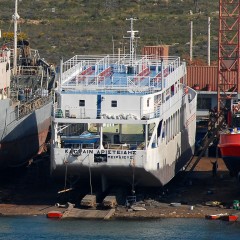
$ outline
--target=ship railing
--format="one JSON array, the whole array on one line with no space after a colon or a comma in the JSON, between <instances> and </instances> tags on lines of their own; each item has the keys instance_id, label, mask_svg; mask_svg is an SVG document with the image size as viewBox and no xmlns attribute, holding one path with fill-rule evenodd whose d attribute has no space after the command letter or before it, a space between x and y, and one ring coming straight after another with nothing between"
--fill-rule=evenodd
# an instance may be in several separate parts
<instances>
[{"instance_id":1,"label":"ship railing","mask_svg":"<svg viewBox=\"0 0 240 240\"><path fill-rule=\"evenodd\" d=\"M36 64L36 62L39 58L40 60L40 55L38 50L37 49L25 48L24 51L21 47L17 48L18 56L20 60L26 58L24 59L31 58L33 64ZM10 56L13 60L14 54L14 50L15 49L11 48L10 51L11 52Z\"/></svg>"},{"instance_id":2,"label":"ship railing","mask_svg":"<svg viewBox=\"0 0 240 240\"><path fill-rule=\"evenodd\" d=\"M64 112L62 109L65 109L65 105L61 110L61 108L55 108L54 112L54 116L57 118L66 118L89 119L105 119L112 120L114 123L114 120L140 120L140 119L144 120L153 119L158 117L162 114L167 111L173 106L180 103L178 102L182 101L182 98L178 95L183 95L183 91L181 89L174 93L174 94L169 91L168 95L167 100L163 103L161 99L154 103L154 111L144 110L140 113L140 110L122 108L124 109L117 109L117 112L111 112L107 109L102 109L101 112L97 113L97 109L94 108L90 109L71 107L67 106L67 111Z\"/></svg>"},{"instance_id":3,"label":"ship railing","mask_svg":"<svg viewBox=\"0 0 240 240\"><path fill-rule=\"evenodd\" d=\"M134 78L130 77L127 78L127 86L128 90L132 91L132 93L139 93L137 92L146 93L151 93L162 90L162 81L154 81L154 78L145 74L147 75L141 76L135 76ZM147 69L146 74L148 71Z\"/></svg>"},{"instance_id":4,"label":"ship railing","mask_svg":"<svg viewBox=\"0 0 240 240\"><path fill-rule=\"evenodd\" d=\"M155 66L161 66L163 62L164 65L174 65L176 67L180 66L182 64L181 61L180 57L176 56L159 56L157 59L156 55L146 55L146 59L147 58L150 65Z\"/></svg>"},{"instance_id":5,"label":"ship railing","mask_svg":"<svg viewBox=\"0 0 240 240\"><path fill-rule=\"evenodd\" d=\"M53 110L53 114L55 118L67 118L86 119L86 123L90 119L103 119L109 120L106 122L112 121L113 123L117 120L137 120L135 121L153 119L159 117L163 112L163 104L162 106L159 102L157 107L156 105L154 111L144 111L141 113L135 109L118 109L117 112L110 112L107 110L102 110L101 112L97 113L97 109L87 109L72 107L67 106L67 110L63 110L66 108L58 108L55 106ZM167 107L164 108L165 109L167 109Z\"/></svg>"},{"instance_id":6,"label":"ship railing","mask_svg":"<svg viewBox=\"0 0 240 240\"><path fill-rule=\"evenodd\" d=\"M175 56L170 56L158 58L154 57L150 55L143 55L137 56L135 60L131 64L131 60L130 55L126 55L120 54L118 55L88 55L90 56L82 55L77 55L75 56L63 63L63 73L74 67L74 66L79 64L80 62L89 66L91 65L94 66L104 66L104 68L106 68L113 65L118 65L133 66L135 69L136 67L135 72L141 72L141 66L145 66L149 65L154 66L160 66L163 64L166 66L173 66L173 69L179 66L180 66L181 62L180 63L180 58Z\"/></svg>"},{"instance_id":7,"label":"ship railing","mask_svg":"<svg viewBox=\"0 0 240 240\"><path fill-rule=\"evenodd\" d=\"M80 87L84 86L87 91L88 86L93 86L100 87L104 86L109 88L112 86L119 87L118 82L121 81L121 76L113 74L112 76L110 69L116 69L116 66L109 66L109 60L108 55L105 59L101 59L94 65L85 65L85 63L81 62L69 69L62 74L62 84L65 84L61 87ZM162 61L161 63L148 63L147 61L145 65L143 61L141 67L138 69L145 67L140 73L145 73L139 75L139 73L131 77L128 77L127 81L122 81L123 85L127 88L131 86L146 87L155 87L160 88L164 87L166 88L172 85L176 80L180 78L185 74L183 65L179 64L181 63L178 57L177 59L167 62ZM95 73L90 75L85 75L84 81L76 81L77 76L85 69L91 66L92 66ZM156 72L163 71L163 74L159 73L156 73L156 76L148 76L146 68L147 70L149 65L150 68L156 67ZM107 75L102 76L103 73L104 75L107 70ZM160 64L165 64L162 68ZM69 80L75 79L75 81L71 81ZM140 89L140 91L146 91L141 89ZM102 68L102 72L99 72ZM158 69L160 66L160 70Z\"/></svg>"},{"instance_id":8,"label":"ship railing","mask_svg":"<svg viewBox=\"0 0 240 240\"><path fill-rule=\"evenodd\" d=\"M138 75L144 71L145 69L149 67L149 61L147 57L148 56L143 56L141 59L134 61L133 67L135 71L133 71L137 74L135 75Z\"/></svg>"},{"instance_id":9,"label":"ship railing","mask_svg":"<svg viewBox=\"0 0 240 240\"><path fill-rule=\"evenodd\" d=\"M143 142L135 142L127 141L124 143L117 144L115 143L107 143L104 145L104 149L113 150L143 150L145 147L145 143Z\"/></svg>"},{"instance_id":10,"label":"ship railing","mask_svg":"<svg viewBox=\"0 0 240 240\"><path fill-rule=\"evenodd\" d=\"M17 69L17 75L22 75L33 76L40 75L38 76L42 75L43 71L42 67L40 66L19 66Z\"/></svg>"},{"instance_id":11,"label":"ship railing","mask_svg":"<svg viewBox=\"0 0 240 240\"><path fill-rule=\"evenodd\" d=\"M132 82L131 78L130 77L128 83L126 83L126 79L122 77L120 77L110 80L109 77L99 76L100 77L95 77L92 75L85 75L83 81L70 81L65 83L62 87L65 91L65 92L69 90L70 91L76 93L80 91L83 92L83 91L87 93L96 93L96 91L100 91L103 93L116 95L117 94L140 94L138 93L147 94L162 90L161 89L161 83L157 84L153 84L150 77L149 76L145 77L145 81L140 81L137 83ZM142 76L138 78L143 78Z\"/></svg>"},{"instance_id":12,"label":"ship railing","mask_svg":"<svg viewBox=\"0 0 240 240\"><path fill-rule=\"evenodd\" d=\"M96 65L97 62L100 62L98 61L104 58L103 54L102 56L100 55L75 55L75 56L64 62L62 67L63 73L67 71L72 68L73 68L80 63L84 66L92 66Z\"/></svg>"},{"instance_id":13,"label":"ship railing","mask_svg":"<svg viewBox=\"0 0 240 240\"><path fill-rule=\"evenodd\" d=\"M151 87L157 88L158 91L164 88L167 88L171 86L177 81L185 75L184 68L184 66L180 65L174 69L174 71L173 72L172 67L170 68L168 67L163 69L163 75L160 71L157 75L153 77L147 75L149 69L145 69L144 74L139 76L137 75L133 77L128 77L127 79L127 83L128 87L132 86L134 89L134 87L138 87L140 91L146 86Z\"/></svg>"},{"instance_id":14,"label":"ship railing","mask_svg":"<svg viewBox=\"0 0 240 240\"><path fill-rule=\"evenodd\" d=\"M63 84L74 78L83 71L83 64L84 63L80 62L79 63L73 66L64 72L62 73L61 80L61 84Z\"/></svg>"},{"instance_id":15,"label":"ship railing","mask_svg":"<svg viewBox=\"0 0 240 240\"><path fill-rule=\"evenodd\" d=\"M104 148L109 149L124 150L129 150L131 145L126 143L122 144L117 144L107 143L104 147Z\"/></svg>"},{"instance_id":16,"label":"ship railing","mask_svg":"<svg viewBox=\"0 0 240 240\"><path fill-rule=\"evenodd\" d=\"M160 99L159 101L155 103L154 110L155 108L154 112L144 112L143 110L143 115L141 119L151 119L160 117L163 114L176 105L180 105L180 103L182 100L181 96L180 98L179 95L179 94L183 96L183 93L180 89L179 92L175 93L172 97L170 92L168 100L163 103L162 103Z\"/></svg>"},{"instance_id":17,"label":"ship railing","mask_svg":"<svg viewBox=\"0 0 240 240\"><path fill-rule=\"evenodd\" d=\"M110 62L109 58L108 54L107 56L105 56L97 61L95 64L95 75L97 75L102 74L98 72L104 72L105 70L106 69L110 67L109 62Z\"/></svg>"},{"instance_id":18,"label":"ship railing","mask_svg":"<svg viewBox=\"0 0 240 240\"><path fill-rule=\"evenodd\" d=\"M89 66L94 66L94 70L95 74L93 75L97 76L99 75L98 73L99 71L103 71L108 68L109 68L110 64L109 56L107 54L107 56L95 58L94 56L86 59L82 59L81 57L77 55L64 63L63 66L63 70L61 84L63 84L77 77L78 73L79 74L87 68L91 67ZM103 68L102 70L100 69Z\"/></svg>"},{"instance_id":19,"label":"ship railing","mask_svg":"<svg viewBox=\"0 0 240 240\"><path fill-rule=\"evenodd\" d=\"M120 64L129 65L132 60L129 54L110 54L106 55L76 55L63 63L63 71L65 71L72 67L80 62L92 63L91 64L91 65L95 65L97 63L102 59L107 59L107 64L112 63L110 64L116 63ZM180 64L180 58L177 56L161 56L157 57L156 55L136 55L136 58L134 59L132 64L135 65L140 62L144 62L144 61L149 63L149 65L161 65L162 61L165 64L173 63L179 66Z\"/></svg>"},{"instance_id":20,"label":"ship railing","mask_svg":"<svg viewBox=\"0 0 240 240\"><path fill-rule=\"evenodd\" d=\"M63 73L67 71L75 66L79 64L79 63L84 61L84 59L79 58L78 55L75 56L69 59L63 63L62 68ZM86 65L87 63L89 61L86 61Z\"/></svg>"},{"instance_id":21,"label":"ship railing","mask_svg":"<svg viewBox=\"0 0 240 240\"><path fill-rule=\"evenodd\" d=\"M37 97L28 101L25 103L20 105L16 110L16 119L18 120L22 118L30 113L35 110L40 108L48 103L52 101L52 97L51 95L49 96L43 96L45 97L39 96Z\"/></svg>"},{"instance_id":22,"label":"ship railing","mask_svg":"<svg viewBox=\"0 0 240 240\"><path fill-rule=\"evenodd\" d=\"M137 142L131 143L133 142L117 144L113 143L108 143L108 142L104 144L103 149L110 150L144 150L145 148L145 143L143 142ZM60 138L56 141L56 145L54 145L58 148L66 148L74 150L74 152L78 152L75 150L81 150L79 151L80 153L82 149L99 149L99 143L66 143L62 142L61 138Z\"/></svg>"},{"instance_id":23,"label":"ship railing","mask_svg":"<svg viewBox=\"0 0 240 240\"><path fill-rule=\"evenodd\" d=\"M125 70L125 66L130 62L130 55L123 54L122 56L122 54L118 54L117 57L118 58L114 61L114 65L113 65L115 73L116 72L123 72Z\"/></svg>"},{"instance_id":24,"label":"ship railing","mask_svg":"<svg viewBox=\"0 0 240 240\"><path fill-rule=\"evenodd\" d=\"M98 149L99 147L99 143L66 143L62 142L61 138L56 141L56 145L54 145L58 148L66 148L74 150L74 151L71 152L76 152L76 150L78 150L77 152L81 152L82 149Z\"/></svg>"},{"instance_id":25,"label":"ship railing","mask_svg":"<svg viewBox=\"0 0 240 240\"><path fill-rule=\"evenodd\" d=\"M35 59L39 59L40 57L39 51L36 49L30 49L30 57Z\"/></svg>"},{"instance_id":26,"label":"ship railing","mask_svg":"<svg viewBox=\"0 0 240 240\"><path fill-rule=\"evenodd\" d=\"M89 61L80 61L75 64L71 64L71 62L68 64L64 66L64 70L62 74L61 81L61 85L68 85L68 84L74 85L74 83L77 84L77 79L78 75L86 69L94 66L93 71L96 73L92 75L98 76L97 75L98 70L99 72L99 63L98 63L91 61L87 60ZM104 63L102 64L107 65L105 63L106 59L104 59ZM74 81L73 81L70 80L76 80ZM87 77L87 75L84 76ZM71 82L69 83L69 81L71 81Z\"/></svg>"}]
</instances>

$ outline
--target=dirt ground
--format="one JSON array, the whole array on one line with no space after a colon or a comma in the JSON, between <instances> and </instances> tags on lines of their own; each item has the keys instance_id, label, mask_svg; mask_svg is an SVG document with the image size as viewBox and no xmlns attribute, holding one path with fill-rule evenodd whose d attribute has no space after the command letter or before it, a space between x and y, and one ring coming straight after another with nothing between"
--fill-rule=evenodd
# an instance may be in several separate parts
<instances>
[{"instance_id":1,"label":"dirt ground","mask_svg":"<svg viewBox=\"0 0 240 240\"><path fill-rule=\"evenodd\" d=\"M233 201L240 199L240 191L239 184L235 178L231 178L222 160L218 158L218 169L217 176L213 177L211 172L212 166L211 161L216 160L213 158L202 158L192 173L186 174L181 174L162 189L154 192L148 191L144 196L136 205L143 208L143 210L135 211L123 205L116 206L114 218L150 218L173 217L184 217L201 218L209 214L232 213L237 213L238 210L233 209ZM0 215L46 215L49 211L56 210L64 212L67 209L54 206L60 201L58 192L62 186L49 182L46 178L42 184L31 183L24 178L15 173L15 178L9 177L1 178L0 187ZM80 202L80 198L76 201Z\"/></svg>"}]
</instances>

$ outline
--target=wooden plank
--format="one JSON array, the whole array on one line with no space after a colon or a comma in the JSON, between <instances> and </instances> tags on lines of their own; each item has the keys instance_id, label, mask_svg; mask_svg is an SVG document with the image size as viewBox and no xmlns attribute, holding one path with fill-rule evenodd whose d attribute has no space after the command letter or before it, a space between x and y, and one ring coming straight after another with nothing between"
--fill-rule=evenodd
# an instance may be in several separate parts
<instances>
[{"instance_id":1,"label":"wooden plank","mask_svg":"<svg viewBox=\"0 0 240 240\"><path fill-rule=\"evenodd\" d=\"M80 209L74 208L69 211L64 212L62 218L69 218L86 219L106 219L106 220L113 216L114 212L115 214L115 209L107 210L100 210L84 209Z\"/></svg>"},{"instance_id":2,"label":"wooden plank","mask_svg":"<svg viewBox=\"0 0 240 240\"><path fill-rule=\"evenodd\" d=\"M81 205L87 207L95 207L96 205L96 195L86 195L81 201Z\"/></svg>"},{"instance_id":3,"label":"wooden plank","mask_svg":"<svg viewBox=\"0 0 240 240\"><path fill-rule=\"evenodd\" d=\"M106 196L103 201L103 206L105 207L112 208L116 207L117 203L116 196L110 195L108 196Z\"/></svg>"}]
</instances>

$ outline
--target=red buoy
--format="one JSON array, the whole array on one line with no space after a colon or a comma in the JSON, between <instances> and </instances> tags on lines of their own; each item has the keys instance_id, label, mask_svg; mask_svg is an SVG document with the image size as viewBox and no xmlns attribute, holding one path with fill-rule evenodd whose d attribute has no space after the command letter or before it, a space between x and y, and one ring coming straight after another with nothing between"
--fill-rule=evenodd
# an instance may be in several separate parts
<instances>
[{"instance_id":1,"label":"red buoy","mask_svg":"<svg viewBox=\"0 0 240 240\"><path fill-rule=\"evenodd\" d=\"M58 211L51 211L47 213L47 217L50 218L62 218L63 214L62 212Z\"/></svg>"}]
</instances>

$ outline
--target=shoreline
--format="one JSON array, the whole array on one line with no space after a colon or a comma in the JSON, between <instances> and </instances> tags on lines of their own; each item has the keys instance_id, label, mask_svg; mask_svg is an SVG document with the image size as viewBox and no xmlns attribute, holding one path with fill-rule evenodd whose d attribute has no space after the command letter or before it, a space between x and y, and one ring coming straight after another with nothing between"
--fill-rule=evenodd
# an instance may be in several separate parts
<instances>
[{"instance_id":1,"label":"shoreline","mask_svg":"<svg viewBox=\"0 0 240 240\"><path fill-rule=\"evenodd\" d=\"M240 215L240 211L233 209L228 209L216 207L202 206L193 206L193 210L191 210L191 206L187 205L183 205L175 207L171 206L167 203L160 203L161 206L155 207L144 207L147 209L143 211L129 211L126 207L122 206L116 207L115 212L108 220L147 220L165 218L204 218L208 215L223 214L229 214ZM0 217L31 216L47 216L47 213L51 211L59 211L63 213L68 209L59 208L55 206L39 205L26 205L4 204L0 204ZM102 217L94 217L94 213L91 217L80 217L78 216L74 217L72 216L66 217L63 219L98 219ZM71 210L71 214L74 215L74 211L79 210L79 208L74 208ZM97 211L94 209L83 210L85 211L92 212ZM110 210L96 210L107 213Z\"/></svg>"},{"instance_id":2,"label":"shoreline","mask_svg":"<svg viewBox=\"0 0 240 240\"><path fill-rule=\"evenodd\" d=\"M230 177L228 172L222 160L218 158L219 170L216 177L213 177L211 171L211 162L212 158L203 158L196 167L194 171L187 175L187 181L182 181L186 177L180 176L164 187L164 192L159 189L152 194L147 194L150 196L145 196L143 200L137 202L137 206L141 206L141 210L135 211L122 205L116 206L114 214L108 219L140 219L145 220L149 219L172 218L205 218L206 215L221 214L227 213L230 214L240 214L240 210L233 209L233 201L240 198L240 189L237 180ZM0 186L0 216L35 216L46 215L51 211L59 211L63 213L68 210L65 208L54 206L59 201L58 186L42 183L41 187L37 186L35 182L30 185L24 185L17 178L18 184L14 181L9 183L7 182L5 186ZM71 214L65 218L77 218L81 219L80 215L73 213L81 210L79 194L74 202L69 201L77 206L71 209ZM89 211L82 219L95 219L107 210L94 209L84 210ZM208 203L214 203L210 207Z\"/></svg>"}]
</instances>

